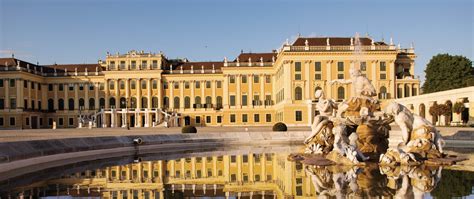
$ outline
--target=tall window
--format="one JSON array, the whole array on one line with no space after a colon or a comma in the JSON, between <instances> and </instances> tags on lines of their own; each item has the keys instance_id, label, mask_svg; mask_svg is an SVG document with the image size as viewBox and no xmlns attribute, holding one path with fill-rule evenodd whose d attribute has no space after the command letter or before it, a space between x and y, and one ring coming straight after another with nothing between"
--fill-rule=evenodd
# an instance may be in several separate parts
<instances>
[{"instance_id":1,"label":"tall window","mask_svg":"<svg viewBox=\"0 0 474 199\"><path fill-rule=\"evenodd\" d=\"M241 101L242 105L243 106L247 106L248 105L247 100L248 102L247 95L242 95L242 103Z\"/></svg>"},{"instance_id":2,"label":"tall window","mask_svg":"<svg viewBox=\"0 0 474 199\"><path fill-rule=\"evenodd\" d=\"M301 62L295 62L295 80L301 80Z\"/></svg>"},{"instance_id":3,"label":"tall window","mask_svg":"<svg viewBox=\"0 0 474 199\"><path fill-rule=\"evenodd\" d=\"M146 89L147 88L147 84L146 80L142 80L141 83L141 89Z\"/></svg>"},{"instance_id":4,"label":"tall window","mask_svg":"<svg viewBox=\"0 0 474 199\"><path fill-rule=\"evenodd\" d=\"M217 96L216 101L217 108L221 108L222 106L222 97L221 96Z\"/></svg>"},{"instance_id":5,"label":"tall window","mask_svg":"<svg viewBox=\"0 0 474 199\"><path fill-rule=\"evenodd\" d=\"M120 70L125 70L126 69L125 66L125 61L120 61Z\"/></svg>"},{"instance_id":6,"label":"tall window","mask_svg":"<svg viewBox=\"0 0 474 199\"><path fill-rule=\"evenodd\" d=\"M337 75L338 79L344 79L344 62L338 62L337 64L338 73Z\"/></svg>"},{"instance_id":7,"label":"tall window","mask_svg":"<svg viewBox=\"0 0 474 199\"><path fill-rule=\"evenodd\" d=\"M94 98L90 98L89 101L89 110L95 110L95 99Z\"/></svg>"},{"instance_id":8,"label":"tall window","mask_svg":"<svg viewBox=\"0 0 474 199\"><path fill-rule=\"evenodd\" d=\"M366 72L367 69L366 62L360 62L360 68L361 72Z\"/></svg>"},{"instance_id":9,"label":"tall window","mask_svg":"<svg viewBox=\"0 0 474 199\"><path fill-rule=\"evenodd\" d=\"M229 75L229 79L230 83L235 83L235 76L231 75L230 77Z\"/></svg>"},{"instance_id":10,"label":"tall window","mask_svg":"<svg viewBox=\"0 0 474 199\"><path fill-rule=\"evenodd\" d=\"M113 90L115 86L114 81L109 81L109 89L112 90Z\"/></svg>"},{"instance_id":11,"label":"tall window","mask_svg":"<svg viewBox=\"0 0 474 199\"><path fill-rule=\"evenodd\" d=\"M101 109L105 107L105 99L104 98L100 98L99 102L99 106Z\"/></svg>"},{"instance_id":12,"label":"tall window","mask_svg":"<svg viewBox=\"0 0 474 199\"><path fill-rule=\"evenodd\" d=\"M221 88L222 86L222 82L220 81L216 81L216 86L217 88Z\"/></svg>"},{"instance_id":13,"label":"tall window","mask_svg":"<svg viewBox=\"0 0 474 199\"><path fill-rule=\"evenodd\" d=\"M380 71L386 71L386 62L382 62L384 61L380 62Z\"/></svg>"},{"instance_id":14,"label":"tall window","mask_svg":"<svg viewBox=\"0 0 474 199\"><path fill-rule=\"evenodd\" d=\"M71 97L68 101L68 109L70 110L74 110L74 99L72 98Z\"/></svg>"},{"instance_id":15,"label":"tall window","mask_svg":"<svg viewBox=\"0 0 474 199\"><path fill-rule=\"evenodd\" d=\"M131 61L131 69L135 70L137 68L136 65L136 61Z\"/></svg>"},{"instance_id":16,"label":"tall window","mask_svg":"<svg viewBox=\"0 0 474 199\"><path fill-rule=\"evenodd\" d=\"M174 97L174 108L177 109L180 107L180 98L178 97Z\"/></svg>"},{"instance_id":17,"label":"tall window","mask_svg":"<svg viewBox=\"0 0 474 199\"><path fill-rule=\"evenodd\" d=\"M295 100L302 100L302 88L300 87L296 87L295 90Z\"/></svg>"},{"instance_id":18,"label":"tall window","mask_svg":"<svg viewBox=\"0 0 474 199\"><path fill-rule=\"evenodd\" d=\"M48 99L48 111L54 111L54 100L52 99Z\"/></svg>"},{"instance_id":19,"label":"tall window","mask_svg":"<svg viewBox=\"0 0 474 199\"><path fill-rule=\"evenodd\" d=\"M201 102L201 97L200 96L196 96L195 99L195 104L198 106L195 108L200 108Z\"/></svg>"},{"instance_id":20,"label":"tall window","mask_svg":"<svg viewBox=\"0 0 474 199\"><path fill-rule=\"evenodd\" d=\"M271 76L269 75L265 75L265 83L271 83Z\"/></svg>"},{"instance_id":21,"label":"tall window","mask_svg":"<svg viewBox=\"0 0 474 199\"><path fill-rule=\"evenodd\" d=\"M188 96L186 96L184 101L185 105L184 103L185 108L190 108L191 105L189 104L191 104L190 99L190 97Z\"/></svg>"},{"instance_id":22,"label":"tall window","mask_svg":"<svg viewBox=\"0 0 474 199\"><path fill-rule=\"evenodd\" d=\"M211 81L206 81L206 88L211 88Z\"/></svg>"},{"instance_id":23,"label":"tall window","mask_svg":"<svg viewBox=\"0 0 474 199\"><path fill-rule=\"evenodd\" d=\"M169 98L168 97L164 97L163 100L163 108L169 108Z\"/></svg>"},{"instance_id":24,"label":"tall window","mask_svg":"<svg viewBox=\"0 0 474 199\"><path fill-rule=\"evenodd\" d=\"M152 87L153 89L157 89L158 88L157 81L158 80L153 80L152 83Z\"/></svg>"},{"instance_id":25,"label":"tall window","mask_svg":"<svg viewBox=\"0 0 474 199\"><path fill-rule=\"evenodd\" d=\"M116 106L116 102L114 97L111 97L109 100L109 105L111 108L115 108Z\"/></svg>"},{"instance_id":26,"label":"tall window","mask_svg":"<svg viewBox=\"0 0 474 199\"><path fill-rule=\"evenodd\" d=\"M130 86L132 90L135 90L136 88L136 81L134 80L130 80Z\"/></svg>"},{"instance_id":27,"label":"tall window","mask_svg":"<svg viewBox=\"0 0 474 199\"><path fill-rule=\"evenodd\" d=\"M254 83L259 83L259 75L255 75L253 76L254 78L253 79Z\"/></svg>"},{"instance_id":28,"label":"tall window","mask_svg":"<svg viewBox=\"0 0 474 199\"><path fill-rule=\"evenodd\" d=\"M243 83L247 83L247 75L242 75L241 78L241 82Z\"/></svg>"},{"instance_id":29,"label":"tall window","mask_svg":"<svg viewBox=\"0 0 474 199\"><path fill-rule=\"evenodd\" d=\"M208 107L206 108L210 108L210 107L212 104L212 98L209 96L208 95L205 99L206 104Z\"/></svg>"},{"instance_id":30,"label":"tall window","mask_svg":"<svg viewBox=\"0 0 474 199\"><path fill-rule=\"evenodd\" d=\"M135 97L131 97L130 102L130 108L137 108L137 98Z\"/></svg>"},{"instance_id":31,"label":"tall window","mask_svg":"<svg viewBox=\"0 0 474 199\"><path fill-rule=\"evenodd\" d=\"M179 82L174 82L173 85L174 89L179 89Z\"/></svg>"},{"instance_id":32,"label":"tall window","mask_svg":"<svg viewBox=\"0 0 474 199\"><path fill-rule=\"evenodd\" d=\"M144 108L148 108L148 102L147 104L148 100L147 97L142 97L141 100L141 107Z\"/></svg>"},{"instance_id":33,"label":"tall window","mask_svg":"<svg viewBox=\"0 0 474 199\"><path fill-rule=\"evenodd\" d=\"M125 83L122 79L120 82L120 89L123 90L125 89Z\"/></svg>"},{"instance_id":34,"label":"tall window","mask_svg":"<svg viewBox=\"0 0 474 199\"><path fill-rule=\"evenodd\" d=\"M158 108L158 97L154 96L156 97L152 97L152 108Z\"/></svg>"},{"instance_id":35,"label":"tall window","mask_svg":"<svg viewBox=\"0 0 474 199\"><path fill-rule=\"evenodd\" d=\"M383 87L380 87L379 95L379 99L385 99L389 98L387 96L387 90L385 86L381 86Z\"/></svg>"},{"instance_id":36,"label":"tall window","mask_svg":"<svg viewBox=\"0 0 474 199\"><path fill-rule=\"evenodd\" d=\"M302 121L303 120L302 117L302 111L295 111L295 121Z\"/></svg>"},{"instance_id":37,"label":"tall window","mask_svg":"<svg viewBox=\"0 0 474 199\"><path fill-rule=\"evenodd\" d=\"M345 99L345 91L344 87L339 87L337 90L338 96L337 94L338 100L341 100Z\"/></svg>"},{"instance_id":38,"label":"tall window","mask_svg":"<svg viewBox=\"0 0 474 199\"><path fill-rule=\"evenodd\" d=\"M315 80L320 80L322 79L322 75L321 72L322 74L321 62L315 62Z\"/></svg>"},{"instance_id":39,"label":"tall window","mask_svg":"<svg viewBox=\"0 0 474 199\"><path fill-rule=\"evenodd\" d=\"M82 98L80 98L79 101L79 108L85 109L87 107L83 107L85 106L85 100Z\"/></svg>"},{"instance_id":40,"label":"tall window","mask_svg":"<svg viewBox=\"0 0 474 199\"><path fill-rule=\"evenodd\" d=\"M231 95L229 96L230 100L230 106L235 106L236 102L235 104L235 95Z\"/></svg>"},{"instance_id":41,"label":"tall window","mask_svg":"<svg viewBox=\"0 0 474 199\"><path fill-rule=\"evenodd\" d=\"M195 88L198 89L200 88L200 83L201 82L197 81L195 83Z\"/></svg>"}]
</instances>

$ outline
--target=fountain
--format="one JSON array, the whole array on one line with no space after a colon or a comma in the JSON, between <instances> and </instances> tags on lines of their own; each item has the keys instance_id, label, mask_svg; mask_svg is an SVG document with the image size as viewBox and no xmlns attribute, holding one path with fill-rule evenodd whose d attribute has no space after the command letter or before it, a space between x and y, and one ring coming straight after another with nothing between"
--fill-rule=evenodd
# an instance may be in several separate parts
<instances>
[{"instance_id":1,"label":"fountain","mask_svg":"<svg viewBox=\"0 0 474 199\"><path fill-rule=\"evenodd\" d=\"M311 127L312 133L304 142L305 146L305 154L292 154L289 158L295 160L301 160L304 164L328 165L328 160L334 164L353 165L359 165L368 162L378 162L382 165L415 164L428 163L438 165L452 164L463 159L445 154L443 152L444 141L434 125L418 115L413 114L404 106L392 101L383 112L381 108L381 102L374 98L378 94L369 79L362 75L359 68L361 58L363 54L360 39L356 33L354 51L355 63L350 70L350 79L339 79L330 81L330 84L351 84L353 96L345 101L337 103L332 99L327 99L322 90L316 90L315 97L320 100L315 104L320 114L315 117ZM403 140L396 148L389 148L389 137L390 125L394 121L401 129Z\"/></svg>"}]
</instances>

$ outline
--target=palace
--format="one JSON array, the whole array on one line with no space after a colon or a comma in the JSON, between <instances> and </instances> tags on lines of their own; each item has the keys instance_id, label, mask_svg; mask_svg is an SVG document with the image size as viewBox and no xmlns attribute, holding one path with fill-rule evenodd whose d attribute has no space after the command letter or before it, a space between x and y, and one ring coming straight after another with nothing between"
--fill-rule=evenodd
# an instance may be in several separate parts
<instances>
[{"instance_id":1,"label":"palace","mask_svg":"<svg viewBox=\"0 0 474 199\"><path fill-rule=\"evenodd\" d=\"M162 53L152 53L132 50L125 54L107 54L105 60L101 60L96 64L70 64L38 65L14 58L0 58L0 128L66 128L91 126L96 127L151 127L163 125L181 126L186 125L209 126L272 125L277 122L283 122L290 126L305 126L310 125L315 114L314 100L314 90L323 89L327 97L342 100L351 96L351 85L330 85L329 80L350 78L349 69L357 66L375 87L381 101L418 95L420 89L419 80L414 77L414 61L416 57L413 47L403 49L394 45L391 39L389 44L366 37L358 39L351 37L299 37L293 42L285 42L280 49L265 53L242 53L235 58L212 62L193 62L186 59L169 59Z\"/></svg>"}]
</instances>

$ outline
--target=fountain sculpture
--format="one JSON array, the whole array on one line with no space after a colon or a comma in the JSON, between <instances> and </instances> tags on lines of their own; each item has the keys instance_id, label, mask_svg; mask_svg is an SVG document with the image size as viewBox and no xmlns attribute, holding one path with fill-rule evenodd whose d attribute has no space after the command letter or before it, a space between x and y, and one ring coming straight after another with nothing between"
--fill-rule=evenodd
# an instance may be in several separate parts
<instances>
[{"instance_id":1,"label":"fountain sculpture","mask_svg":"<svg viewBox=\"0 0 474 199\"><path fill-rule=\"evenodd\" d=\"M358 68L352 67L350 71L350 79L339 79L330 81L330 84L351 84L353 96L345 101L337 103L332 99L327 99L322 90L317 90L314 95L318 100L316 107L320 114L315 117L311 128L312 134L304 140L306 146L304 155L293 154L289 159L300 160L306 160L313 159L313 163L323 159L329 160L337 164L352 165L364 164L364 162L378 162L382 165L419 164L428 160L433 164L444 164L461 160L443 153L444 142L438 130L429 122L420 116L413 114L404 106L395 102L391 102L386 106L385 111L381 111L381 102L374 97L377 93L370 80L363 76ZM389 137L390 125L393 122L400 127L403 141L395 148L389 148ZM356 35L355 42L355 53L360 53L360 41ZM358 59L356 54L356 64L359 64Z\"/></svg>"}]
</instances>

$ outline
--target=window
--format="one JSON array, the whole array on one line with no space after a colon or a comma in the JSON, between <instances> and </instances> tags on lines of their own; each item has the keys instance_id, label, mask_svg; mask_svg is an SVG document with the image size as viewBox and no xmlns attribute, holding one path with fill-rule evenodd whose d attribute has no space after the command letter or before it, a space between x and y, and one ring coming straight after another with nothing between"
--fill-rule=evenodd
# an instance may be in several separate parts
<instances>
[{"instance_id":1,"label":"window","mask_svg":"<svg viewBox=\"0 0 474 199\"><path fill-rule=\"evenodd\" d=\"M211 88L211 81L206 81L206 88Z\"/></svg>"},{"instance_id":2,"label":"window","mask_svg":"<svg viewBox=\"0 0 474 199\"><path fill-rule=\"evenodd\" d=\"M386 78L386 74L385 73L381 73L380 76L380 77L381 80L385 80Z\"/></svg>"},{"instance_id":3,"label":"window","mask_svg":"<svg viewBox=\"0 0 474 199\"><path fill-rule=\"evenodd\" d=\"M222 116L217 116L217 123L222 123Z\"/></svg>"},{"instance_id":4,"label":"window","mask_svg":"<svg viewBox=\"0 0 474 199\"><path fill-rule=\"evenodd\" d=\"M380 87L379 94L379 99L387 99L387 90L385 86L381 86L383 87Z\"/></svg>"},{"instance_id":5,"label":"window","mask_svg":"<svg viewBox=\"0 0 474 199\"><path fill-rule=\"evenodd\" d=\"M115 61L111 61L109 67L110 70L114 70L115 68Z\"/></svg>"},{"instance_id":6,"label":"window","mask_svg":"<svg viewBox=\"0 0 474 199\"><path fill-rule=\"evenodd\" d=\"M260 122L260 119L259 114L254 114L254 122L256 123Z\"/></svg>"},{"instance_id":7,"label":"window","mask_svg":"<svg viewBox=\"0 0 474 199\"><path fill-rule=\"evenodd\" d=\"M141 68L142 69L146 69L147 67L147 61L142 61Z\"/></svg>"},{"instance_id":8,"label":"window","mask_svg":"<svg viewBox=\"0 0 474 199\"><path fill-rule=\"evenodd\" d=\"M152 89L157 89L158 88L157 81L158 80L153 80L152 83Z\"/></svg>"},{"instance_id":9,"label":"window","mask_svg":"<svg viewBox=\"0 0 474 199\"><path fill-rule=\"evenodd\" d=\"M259 76L257 75L252 76L255 77L253 79L254 83L259 83Z\"/></svg>"},{"instance_id":10,"label":"window","mask_svg":"<svg viewBox=\"0 0 474 199\"><path fill-rule=\"evenodd\" d=\"M361 62L360 65L360 70L364 72L367 70L366 62Z\"/></svg>"},{"instance_id":11,"label":"window","mask_svg":"<svg viewBox=\"0 0 474 199\"><path fill-rule=\"evenodd\" d=\"M217 107L215 108L219 108L217 109L222 108L222 97L221 96L217 96L216 99L216 105Z\"/></svg>"},{"instance_id":12,"label":"window","mask_svg":"<svg viewBox=\"0 0 474 199\"><path fill-rule=\"evenodd\" d=\"M4 118L2 117L0 117L0 126L4 126Z\"/></svg>"},{"instance_id":13,"label":"window","mask_svg":"<svg viewBox=\"0 0 474 199\"><path fill-rule=\"evenodd\" d=\"M230 83L235 83L235 76L231 75L230 77L229 75L229 79Z\"/></svg>"},{"instance_id":14,"label":"window","mask_svg":"<svg viewBox=\"0 0 474 199\"><path fill-rule=\"evenodd\" d=\"M147 88L147 84L146 80L142 80L141 83L141 89L146 89Z\"/></svg>"},{"instance_id":15,"label":"window","mask_svg":"<svg viewBox=\"0 0 474 199\"><path fill-rule=\"evenodd\" d=\"M30 124L30 120L29 119L31 118L27 117L25 123L26 126L29 126Z\"/></svg>"},{"instance_id":16,"label":"window","mask_svg":"<svg viewBox=\"0 0 474 199\"><path fill-rule=\"evenodd\" d=\"M200 88L200 83L201 82L197 81L195 83L195 88L198 89Z\"/></svg>"},{"instance_id":17,"label":"window","mask_svg":"<svg viewBox=\"0 0 474 199\"><path fill-rule=\"evenodd\" d=\"M69 125L70 126L74 125L74 118L69 118L68 126Z\"/></svg>"},{"instance_id":18,"label":"window","mask_svg":"<svg viewBox=\"0 0 474 199\"><path fill-rule=\"evenodd\" d=\"M74 84L69 84L68 89L69 91L73 91L74 89Z\"/></svg>"},{"instance_id":19,"label":"window","mask_svg":"<svg viewBox=\"0 0 474 199\"><path fill-rule=\"evenodd\" d=\"M196 107L194 108L202 108L200 107L201 101L201 97L200 96L196 96L195 99L195 103Z\"/></svg>"},{"instance_id":20,"label":"window","mask_svg":"<svg viewBox=\"0 0 474 199\"><path fill-rule=\"evenodd\" d=\"M168 82L163 82L163 89L168 89Z\"/></svg>"},{"instance_id":21,"label":"window","mask_svg":"<svg viewBox=\"0 0 474 199\"><path fill-rule=\"evenodd\" d=\"M315 71L317 72L321 72L321 62L315 62Z\"/></svg>"},{"instance_id":22,"label":"window","mask_svg":"<svg viewBox=\"0 0 474 199\"><path fill-rule=\"evenodd\" d=\"M211 123L211 116L206 116L206 123Z\"/></svg>"},{"instance_id":23,"label":"window","mask_svg":"<svg viewBox=\"0 0 474 199\"><path fill-rule=\"evenodd\" d=\"M230 121L231 123L235 123L236 122L236 118L235 114L231 114L230 117Z\"/></svg>"},{"instance_id":24,"label":"window","mask_svg":"<svg viewBox=\"0 0 474 199\"><path fill-rule=\"evenodd\" d=\"M59 91L63 91L64 89L64 85L63 84L59 84L59 88L58 89Z\"/></svg>"},{"instance_id":25,"label":"window","mask_svg":"<svg viewBox=\"0 0 474 199\"><path fill-rule=\"evenodd\" d=\"M247 95L242 95L242 103L241 101L242 105L243 106L247 106L248 102L247 104Z\"/></svg>"},{"instance_id":26,"label":"window","mask_svg":"<svg viewBox=\"0 0 474 199\"><path fill-rule=\"evenodd\" d=\"M92 82L90 85L89 83L89 90L92 91L93 91L95 86L94 85Z\"/></svg>"},{"instance_id":27,"label":"window","mask_svg":"<svg viewBox=\"0 0 474 199\"><path fill-rule=\"evenodd\" d=\"M58 109L60 110L64 110L64 100L63 99L59 99L58 102Z\"/></svg>"},{"instance_id":28,"label":"window","mask_svg":"<svg viewBox=\"0 0 474 199\"><path fill-rule=\"evenodd\" d=\"M131 61L131 69L134 69L135 71L136 67L136 61Z\"/></svg>"},{"instance_id":29,"label":"window","mask_svg":"<svg viewBox=\"0 0 474 199\"><path fill-rule=\"evenodd\" d=\"M345 99L345 91L344 87L339 87L337 90L337 98L338 100L342 100Z\"/></svg>"},{"instance_id":30,"label":"window","mask_svg":"<svg viewBox=\"0 0 474 199\"><path fill-rule=\"evenodd\" d=\"M157 69L158 67L158 61L157 60L153 60L152 63L152 67L153 69Z\"/></svg>"},{"instance_id":31,"label":"window","mask_svg":"<svg viewBox=\"0 0 474 199\"><path fill-rule=\"evenodd\" d=\"M95 99L94 98L90 98L89 101L89 110L94 110L95 108Z\"/></svg>"},{"instance_id":32,"label":"window","mask_svg":"<svg viewBox=\"0 0 474 199\"><path fill-rule=\"evenodd\" d=\"M211 108L212 104L212 98L209 96L208 95L205 99L206 108Z\"/></svg>"},{"instance_id":33,"label":"window","mask_svg":"<svg viewBox=\"0 0 474 199\"><path fill-rule=\"evenodd\" d=\"M0 109L4 109L5 108L4 99L0 99Z\"/></svg>"},{"instance_id":34,"label":"window","mask_svg":"<svg viewBox=\"0 0 474 199\"><path fill-rule=\"evenodd\" d=\"M24 88L27 88L28 84L28 81L26 80L24 80L24 85L23 83Z\"/></svg>"},{"instance_id":35,"label":"window","mask_svg":"<svg viewBox=\"0 0 474 199\"><path fill-rule=\"evenodd\" d=\"M123 90L125 89L125 82L124 81L120 81L120 89Z\"/></svg>"},{"instance_id":36,"label":"window","mask_svg":"<svg viewBox=\"0 0 474 199\"><path fill-rule=\"evenodd\" d=\"M173 85L174 89L179 89L179 82L174 82Z\"/></svg>"},{"instance_id":37,"label":"window","mask_svg":"<svg viewBox=\"0 0 474 199\"><path fill-rule=\"evenodd\" d=\"M380 71L386 71L386 62L380 62Z\"/></svg>"},{"instance_id":38,"label":"window","mask_svg":"<svg viewBox=\"0 0 474 199\"><path fill-rule=\"evenodd\" d=\"M295 72L301 72L301 62L295 62Z\"/></svg>"},{"instance_id":39,"label":"window","mask_svg":"<svg viewBox=\"0 0 474 199\"><path fill-rule=\"evenodd\" d=\"M200 124L201 122L201 117L200 116L196 116L196 120L195 120L197 124Z\"/></svg>"},{"instance_id":40,"label":"window","mask_svg":"<svg viewBox=\"0 0 474 199\"><path fill-rule=\"evenodd\" d=\"M41 90L41 84L39 82L37 85L38 90Z\"/></svg>"},{"instance_id":41,"label":"window","mask_svg":"<svg viewBox=\"0 0 474 199\"><path fill-rule=\"evenodd\" d=\"M16 109L17 108L16 105L16 98L10 98L10 109Z\"/></svg>"},{"instance_id":42,"label":"window","mask_svg":"<svg viewBox=\"0 0 474 199\"><path fill-rule=\"evenodd\" d=\"M298 121L302 121L303 120L302 117L302 111L295 111L295 120Z\"/></svg>"},{"instance_id":43,"label":"window","mask_svg":"<svg viewBox=\"0 0 474 199\"><path fill-rule=\"evenodd\" d=\"M174 108L176 109L180 107L180 98L178 97L174 97Z\"/></svg>"},{"instance_id":44,"label":"window","mask_svg":"<svg viewBox=\"0 0 474 199\"><path fill-rule=\"evenodd\" d=\"M337 68L339 72L343 72L344 70L344 62L338 62L337 64Z\"/></svg>"},{"instance_id":45,"label":"window","mask_svg":"<svg viewBox=\"0 0 474 199\"><path fill-rule=\"evenodd\" d=\"M0 79L0 87L4 87L4 80L2 79Z\"/></svg>"},{"instance_id":46,"label":"window","mask_svg":"<svg viewBox=\"0 0 474 199\"><path fill-rule=\"evenodd\" d=\"M165 108L165 109L169 107L169 98L168 97L164 97L163 100L163 108Z\"/></svg>"},{"instance_id":47,"label":"window","mask_svg":"<svg viewBox=\"0 0 474 199\"><path fill-rule=\"evenodd\" d=\"M15 117L10 117L10 126L15 126L16 124Z\"/></svg>"},{"instance_id":48,"label":"window","mask_svg":"<svg viewBox=\"0 0 474 199\"><path fill-rule=\"evenodd\" d=\"M59 118L58 123L58 125L63 126L64 124L64 119L63 118Z\"/></svg>"},{"instance_id":49,"label":"window","mask_svg":"<svg viewBox=\"0 0 474 199\"><path fill-rule=\"evenodd\" d=\"M216 81L216 86L217 88L221 88L222 86L222 82L220 81Z\"/></svg>"},{"instance_id":50,"label":"window","mask_svg":"<svg viewBox=\"0 0 474 199\"><path fill-rule=\"evenodd\" d=\"M242 75L241 80L242 83L247 83L247 75Z\"/></svg>"},{"instance_id":51,"label":"window","mask_svg":"<svg viewBox=\"0 0 474 199\"><path fill-rule=\"evenodd\" d=\"M271 83L271 76L270 75L266 75L265 78L265 82L267 83Z\"/></svg>"},{"instance_id":52,"label":"window","mask_svg":"<svg viewBox=\"0 0 474 199\"><path fill-rule=\"evenodd\" d=\"M248 121L248 115L246 114L242 114L242 121L243 123L247 123Z\"/></svg>"},{"instance_id":53,"label":"window","mask_svg":"<svg viewBox=\"0 0 474 199\"><path fill-rule=\"evenodd\" d=\"M340 73L342 74L338 74L337 77L339 79L344 79L344 74Z\"/></svg>"},{"instance_id":54,"label":"window","mask_svg":"<svg viewBox=\"0 0 474 199\"><path fill-rule=\"evenodd\" d=\"M99 90L104 90L105 88L105 84L104 83L100 83L99 86Z\"/></svg>"},{"instance_id":55,"label":"window","mask_svg":"<svg viewBox=\"0 0 474 199\"><path fill-rule=\"evenodd\" d=\"M70 110L74 110L74 99L72 98L71 97L68 101L68 109Z\"/></svg>"},{"instance_id":56,"label":"window","mask_svg":"<svg viewBox=\"0 0 474 199\"><path fill-rule=\"evenodd\" d=\"M235 106L235 95L230 95L230 106Z\"/></svg>"},{"instance_id":57,"label":"window","mask_svg":"<svg viewBox=\"0 0 474 199\"><path fill-rule=\"evenodd\" d=\"M156 97L152 97L152 108L158 108L158 103L159 105L158 98L159 97L154 96Z\"/></svg>"},{"instance_id":58,"label":"window","mask_svg":"<svg viewBox=\"0 0 474 199\"><path fill-rule=\"evenodd\" d=\"M184 84L185 89L189 89L190 87L189 82L186 81Z\"/></svg>"},{"instance_id":59,"label":"window","mask_svg":"<svg viewBox=\"0 0 474 199\"><path fill-rule=\"evenodd\" d=\"M115 85L114 86L114 81L110 81L109 84L109 89L112 90L114 89Z\"/></svg>"},{"instance_id":60,"label":"window","mask_svg":"<svg viewBox=\"0 0 474 199\"><path fill-rule=\"evenodd\" d=\"M271 122L271 114L266 114L266 122Z\"/></svg>"},{"instance_id":61,"label":"window","mask_svg":"<svg viewBox=\"0 0 474 199\"><path fill-rule=\"evenodd\" d=\"M131 80L130 82L130 86L132 90L136 89L136 81L135 80Z\"/></svg>"},{"instance_id":62,"label":"window","mask_svg":"<svg viewBox=\"0 0 474 199\"><path fill-rule=\"evenodd\" d=\"M315 76L315 80L321 80L322 79L322 75L320 73L316 73Z\"/></svg>"},{"instance_id":63,"label":"window","mask_svg":"<svg viewBox=\"0 0 474 199\"><path fill-rule=\"evenodd\" d=\"M185 107L183 108L190 108L191 105L189 104L191 104L190 99L190 97L188 96L186 96L184 102L185 104L184 105Z\"/></svg>"},{"instance_id":64,"label":"window","mask_svg":"<svg viewBox=\"0 0 474 199\"><path fill-rule=\"evenodd\" d=\"M15 87L15 80L13 79L8 80L11 81L9 83L10 87Z\"/></svg>"},{"instance_id":65,"label":"window","mask_svg":"<svg viewBox=\"0 0 474 199\"><path fill-rule=\"evenodd\" d=\"M295 90L295 100L302 100L302 88L300 87L296 87Z\"/></svg>"}]
</instances>

